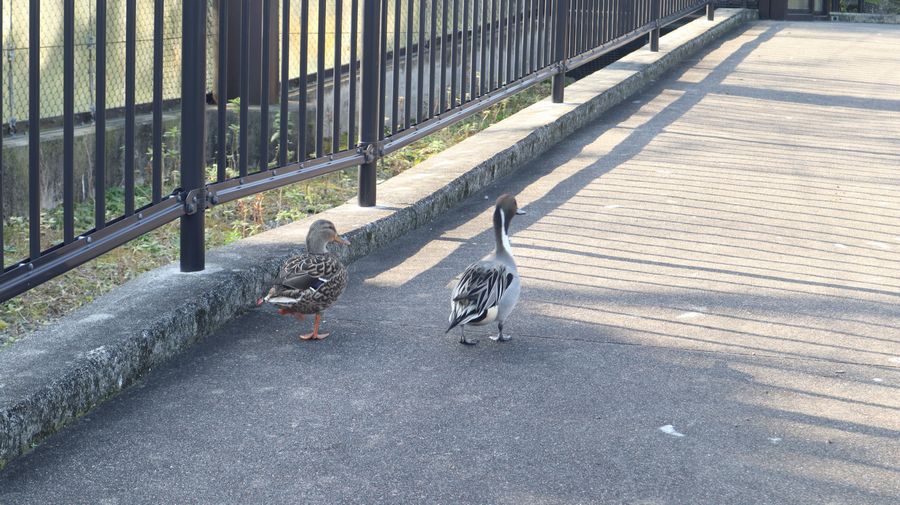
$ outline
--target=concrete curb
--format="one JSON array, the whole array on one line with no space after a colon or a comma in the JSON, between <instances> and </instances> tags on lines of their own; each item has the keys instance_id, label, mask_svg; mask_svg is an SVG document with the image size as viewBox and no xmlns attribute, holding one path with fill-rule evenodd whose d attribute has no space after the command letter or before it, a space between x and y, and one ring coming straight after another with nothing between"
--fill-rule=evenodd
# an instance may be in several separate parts
<instances>
[{"instance_id":1,"label":"concrete curb","mask_svg":"<svg viewBox=\"0 0 900 505\"><path fill-rule=\"evenodd\" d=\"M154 270L101 297L62 320L22 340L0 355L0 467L36 444L237 315L247 310L283 261L299 251L311 219L329 218L354 244L340 253L349 262L428 222L493 181L510 174L598 116L648 85L652 80L721 35L756 16L756 10L719 9L716 21L697 20L661 38L661 51L655 54L644 48L567 88L567 103L554 105L547 99L379 185L379 206L366 210L349 203L309 219L282 227L209 252L207 271L194 274L181 274L174 265Z\"/></svg>"},{"instance_id":2,"label":"concrete curb","mask_svg":"<svg viewBox=\"0 0 900 505\"><path fill-rule=\"evenodd\" d=\"M833 13L830 15L831 21L841 22L860 23L889 24L900 24L900 14L888 14L866 13Z\"/></svg>"}]
</instances>

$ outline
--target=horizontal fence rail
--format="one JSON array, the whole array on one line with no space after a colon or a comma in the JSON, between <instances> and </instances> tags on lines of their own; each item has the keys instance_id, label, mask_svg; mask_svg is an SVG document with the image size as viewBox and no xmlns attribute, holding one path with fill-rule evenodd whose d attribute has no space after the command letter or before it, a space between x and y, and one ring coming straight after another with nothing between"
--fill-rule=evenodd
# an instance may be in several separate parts
<instances>
[{"instance_id":1,"label":"horizontal fence rail","mask_svg":"<svg viewBox=\"0 0 900 505\"><path fill-rule=\"evenodd\" d=\"M645 36L657 51L660 28L705 7L711 20L712 7L708 0L245 0L174 1L97 0L89 21L92 32L90 58L80 57L78 34L84 33L84 6L72 0L63 0L59 28L40 16L41 0L11 0L19 12L28 13L28 131L4 138L27 137L28 150L26 175L10 174L0 156L0 221L0 301L4 301L176 219L181 219L181 270L194 271L204 269L204 212L210 207L336 171L359 167L359 205L376 204L376 163L382 157L548 79L553 79L553 101L563 101L565 73ZM42 131L61 126L43 121L41 99L50 88L41 79L61 72L63 102L61 159L42 159ZM173 5L180 5L180 56L167 51ZM86 67L90 67L92 114L86 119L78 106ZM180 94L174 98L166 75L175 55L180 66ZM5 70L0 72L0 118L13 99ZM62 51L41 44L47 30L61 29ZM77 156L76 139L93 134L88 162ZM23 211L9 195L22 189L29 195ZM87 202L94 207L89 219L75 212ZM122 80L111 85L107 76L122 71ZM10 45L4 33L0 34L5 55ZM121 152L108 148L122 139ZM47 63L61 58L60 70ZM111 127L122 122L124 135ZM112 31L121 47L108 39Z\"/></svg>"}]
</instances>

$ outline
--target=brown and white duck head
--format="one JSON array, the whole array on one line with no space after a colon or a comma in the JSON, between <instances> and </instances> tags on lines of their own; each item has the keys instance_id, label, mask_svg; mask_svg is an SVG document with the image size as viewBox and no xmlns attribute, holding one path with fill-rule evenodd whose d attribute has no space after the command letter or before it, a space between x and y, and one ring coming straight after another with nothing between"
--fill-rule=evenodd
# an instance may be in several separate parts
<instances>
[{"instance_id":1,"label":"brown and white duck head","mask_svg":"<svg viewBox=\"0 0 900 505\"><path fill-rule=\"evenodd\" d=\"M320 219L312 223L306 237L306 246L308 254L323 254L327 253L327 243L334 242L350 246L350 242L339 235L336 230L335 225L329 220Z\"/></svg>"}]
</instances>

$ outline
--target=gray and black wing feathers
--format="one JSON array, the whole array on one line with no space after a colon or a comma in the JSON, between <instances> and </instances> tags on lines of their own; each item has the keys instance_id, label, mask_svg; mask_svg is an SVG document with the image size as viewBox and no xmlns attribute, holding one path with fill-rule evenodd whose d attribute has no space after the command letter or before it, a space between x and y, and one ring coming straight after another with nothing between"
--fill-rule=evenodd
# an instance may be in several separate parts
<instances>
[{"instance_id":1,"label":"gray and black wing feathers","mask_svg":"<svg viewBox=\"0 0 900 505\"><path fill-rule=\"evenodd\" d=\"M495 262L481 261L472 264L465 270L452 294L451 311L447 332L460 324L464 324L484 318L490 308L497 306L505 291L513 281L514 276L505 265Z\"/></svg>"}]
</instances>

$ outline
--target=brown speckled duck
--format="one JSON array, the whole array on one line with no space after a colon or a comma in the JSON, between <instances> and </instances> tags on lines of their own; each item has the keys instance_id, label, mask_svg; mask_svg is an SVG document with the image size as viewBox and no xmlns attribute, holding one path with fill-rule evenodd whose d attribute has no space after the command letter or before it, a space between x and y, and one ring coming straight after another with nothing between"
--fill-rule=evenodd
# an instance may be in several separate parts
<instances>
[{"instance_id":1,"label":"brown speckled duck","mask_svg":"<svg viewBox=\"0 0 900 505\"><path fill-rule=\"evenodd\" d=\"M311 225L306 238L306 252L290 259L285 263L267 295L258 301L257 305L267 302L278 306L280 315L291 315L302 321L305 314L315 314L313 332L299 336L304 340L314 340L327 338L328 333L319 333L321 313L337 300L346 286L348 277L346 268L335 255L328 252L327 243L335 242L349 246L349 241L339 236L333 223L327 220L317 220Z\"/></svg>"}]
</instances>

